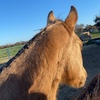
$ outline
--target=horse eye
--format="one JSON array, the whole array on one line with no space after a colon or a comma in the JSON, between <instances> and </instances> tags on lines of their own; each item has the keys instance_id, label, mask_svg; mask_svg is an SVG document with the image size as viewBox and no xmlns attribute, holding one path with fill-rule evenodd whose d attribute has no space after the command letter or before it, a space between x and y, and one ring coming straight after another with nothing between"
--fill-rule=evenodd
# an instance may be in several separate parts
<instances>
[{"instance_id":1,"label":"horse eye","mask_svg":"<svg viewBox=\"0 0 100 100\"><path fill-rule=\"evenodd\" d=\"M83 48L83 42L81 45L81 51Z\"/></svg>"},{"instance_id":2,"label":"horse eye","mask_svg":"<svg viewBox=\"0 0 100 100\"><path fill-rule=\"evenodd\" d=\"M79 45L80 47L81 52L83 48L83 45Z\"/></svg>"},{"instance_id":3,"label":"horse eye","mask_svg":"<svg viewBox=\"0 0 100 100\"><path fill-rule=\"evenodd\" d=\"M83 48L83 43L77 42L76 42L79 46L82 51Z\"/></svg>"}]
</instances>

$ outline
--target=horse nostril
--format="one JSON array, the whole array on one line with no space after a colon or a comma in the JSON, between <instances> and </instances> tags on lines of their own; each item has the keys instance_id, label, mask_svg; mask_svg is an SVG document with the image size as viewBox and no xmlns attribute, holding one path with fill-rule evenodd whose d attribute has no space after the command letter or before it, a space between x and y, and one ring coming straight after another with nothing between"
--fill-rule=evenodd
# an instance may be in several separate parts
<instances>
[{"instance_id":1,"label":"horse nostril","mask_svg":"<svg viewBox=\"0 0 100 100\"><path fill-rule=\"evenodd\" d=\"M82 82L79 82L79 86L82 87L84 86L84 82L80 81Z\"/></svg>"},{"instance_id":2,"label":"horse nostril","mask_svg":"<svg viewBox=\"0 0 100 100\"><path fill-rule=\"evenodd\" d=\"M78 83L81 85L82 83L83 82Z\"/></svg>"}]
</instances>

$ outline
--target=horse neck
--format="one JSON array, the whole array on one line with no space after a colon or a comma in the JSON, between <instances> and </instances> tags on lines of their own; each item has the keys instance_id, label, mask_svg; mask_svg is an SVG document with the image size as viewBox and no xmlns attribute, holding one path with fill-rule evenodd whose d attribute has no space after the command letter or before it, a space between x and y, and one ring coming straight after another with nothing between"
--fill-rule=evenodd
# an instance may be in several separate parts
<instances>
[{"instance_id":1,"label":"horse neck","mask_svg":"<svg viewBox=\"0 0 100 100\"><path fill-rule=\"evenodd\" d=\"M62 54L61 54L63 51L61 47L61 45L57 44L56 45L57 40L55 41L53 41L54 37L51 37L51 39L47 37L45 39L45 35L44 38L39 42L35 45L34 50L31 51L33 51L33 55L30 56L33 56L33 62L35 63L31 64L31 69L32 67L31 72L32 74L29 75L33 75L33 81L32 79L33 84L31 86L28 90L28 91L30 95L36 93L36 94L38 93L42 93L46 95L48 99L49 100L55 100L56 95L59 83L61 76L61 75L63 68L60 68L59 70L59 64L62 62L60 62Z\"/></svg>"},{"instance_id":2,"label":"horse neck","mask_svg":"<svg viewBox=\"0 0 100 100\"><path fill-rule=\"evenodd\" d=\"M25 74L25 72L28 72L25 70L30 69L28 67L30 67L31 62L30 64L28 58L29 57L31 57L27 55L29 55L32 49L33 46L34 48L34 44L31 44L31 45L30 49L23 50L25 51L15 59L13 61L8 67L4 69L0 75L0 89L4 87L5 87L6 84L9 84L7 85L11 84L15 87L17 86L15 85L21 83L22 85L22 83L28 88L30 86L31 82L30 78L29 80L28 77L28 73ZM27 84L28 85L25 85L24 80ZM17 90L19 91L20 90L16 89ZM15 82L16 84L14 84ZM29 66L28 65L29 63Z\"/></svg>"},{"instance_id":3,"label":"horse neck","mask_svg":"<svg viewBox=\"0 0 100 100\"><path fill-rule=\"evenodd\" d=\"M29 89L28 92L29 90L29 94L40 93L41 93L45 94L48 99L49 100L55 100L56 94L58 87L60 79L57 76L58 72L57 74L58 59L57 54L58 52L55 50L58 48L54 49L56 47L50 47L50 44L46 44L48 46L46 47L42 47L38 49L38 47L36 47L34 48L39 50L34 50L39 52L36 52L36 56L34 56L34 59L33 57L35 64L33 64L32 73L34 73L34 76L33 83ZM45 45L45 44L42 44L42 46Z\"/></svg>"},{"instance_id":4,"label":"horse neck","mask_svg":"<svg viewBox=\"0 0 100 100\"><path fill-rule=\"evenodd\" d=\"M18 84L18 80L21 84L23 83L25 87L26 86L24 90L22 88L23 92L25 89L27 90L29 94L38 93L36 92L44 93L49 99L47 100L55 100L55 98L59 83L62 71L59 68L58 62L60 61L62 54L61 55L62 50L63 49L61 49L63 45L58 45L56 44L57 38L55 42L54 39L54 37L50 37L52 38L50 39L47 37L46 39L44 35L44 37L40 42L36 42L34 45L34 42L30 45L29 49L27 49L18 57L11 63L9 68L8 68L6 72L9 74L2 76L3 83L5 79L6 83L10 84L9 80L7 83L7 79L11 76L15 76L10 78L13 78ZM0 82L3 84L1 81Z\"/></svg>"}]
</instances>

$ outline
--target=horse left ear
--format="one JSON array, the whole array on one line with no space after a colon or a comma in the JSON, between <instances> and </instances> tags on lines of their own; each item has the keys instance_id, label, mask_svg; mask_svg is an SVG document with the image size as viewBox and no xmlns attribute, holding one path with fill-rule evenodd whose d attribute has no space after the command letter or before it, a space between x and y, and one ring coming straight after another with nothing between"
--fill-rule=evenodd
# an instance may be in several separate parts
<instances>
[{"instance_id":1,"label":"horse left ear","mask_svg":"<svg viewBox=\"0 0 100 100\"><path fill-rule=\"evenodd\" d=\"M72 5L68 16L65 21L65 25L66 23L69 27L69 28L73 30L76 24L78 17L77 11L75 7L73 6Z\"/></svg>"},{"instance_id":2,"label":"horse left ear","mask_svg":"<svg viewBox=\"0 0 100 100\"><path fill-rule=\"evenodd\" d=\"M53 11L50 11L48 15L47 21L47 25L49 25L53 23L54 23L54 22L56 19L53 13Z\"/></svg>"}]
</instances>

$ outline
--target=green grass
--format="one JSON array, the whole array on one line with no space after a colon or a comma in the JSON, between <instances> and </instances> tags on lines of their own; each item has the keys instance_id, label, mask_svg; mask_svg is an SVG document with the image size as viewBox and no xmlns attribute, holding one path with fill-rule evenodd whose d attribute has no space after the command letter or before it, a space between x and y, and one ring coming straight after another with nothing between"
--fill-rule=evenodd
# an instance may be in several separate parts
<instances>
[{"instance_id":1,"label":"green grass","mask_svg":"<svg viewBox=\"0 0 100 100\"><path fill-rule=\"evenodd\" d=\"M19 46L10 47L8 48L0 49L0 63L3 63L7 61L12 57L21 49L23 45L19 45Z\"/></svg>"},{"instance_id":2,"label":"green grass","mask_svg":"<svg viewBox=\"0 0 100 100\"><path fill-rule=\"evenodd\" d=\"M7 48L1 49L0 50L0 63L2 63L6 62L12 57L21 49L23 45L18 45L20 46L15 46ZM94 38L100 38L100 32L95 32L97 33L91 33L91 37Z\"/></svg>"},{"instance_id":3,"label":"green grass","mask_svg":"<svg viewBox=\"0 0 100 100\"><path fill-rule=\"evenodd\" d=\"M100 32L95 32L97 33L91 33L91 37L94 38L100 38Z\"/></svg>"},{"instance_id":4,"label":"green grass","mask_svg":"<svg viewBox=\"0 0 100 100\"><path fill-rule=\"evenodd\" d=\"M100 30L99 32L91 33L91 37L92 39L96 38L100 38ZM92 42L91 42L87 40L88 41L84 41L83 44L86 45L94 44L93 40Z\"/></svg>"}]
</instances>

